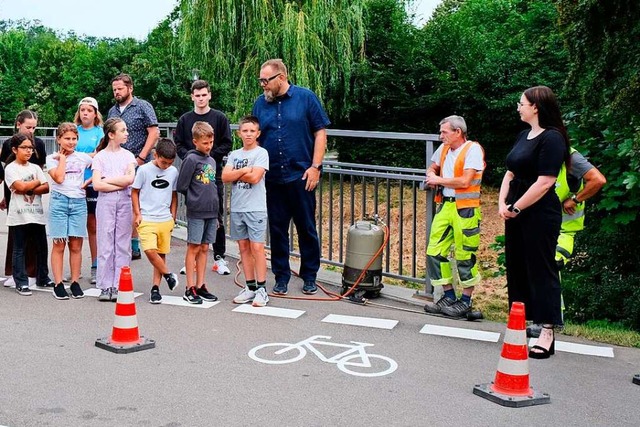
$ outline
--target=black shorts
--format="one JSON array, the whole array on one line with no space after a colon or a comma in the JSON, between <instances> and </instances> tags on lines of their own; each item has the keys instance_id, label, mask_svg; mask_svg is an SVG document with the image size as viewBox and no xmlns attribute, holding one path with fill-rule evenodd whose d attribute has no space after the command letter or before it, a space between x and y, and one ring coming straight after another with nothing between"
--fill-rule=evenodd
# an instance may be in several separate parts
<instances>
[{"instance_id":1,"label":"black shorts","mask_svg":"<svg viewBox=\"0 0 640 427\"><path fill-rule=\"evenodd\" d=\"M92 214L95 215L97 203L98 193L91 184L86 189L86 200L87 204L88 214Z\"/></svg>"}]
</instances>

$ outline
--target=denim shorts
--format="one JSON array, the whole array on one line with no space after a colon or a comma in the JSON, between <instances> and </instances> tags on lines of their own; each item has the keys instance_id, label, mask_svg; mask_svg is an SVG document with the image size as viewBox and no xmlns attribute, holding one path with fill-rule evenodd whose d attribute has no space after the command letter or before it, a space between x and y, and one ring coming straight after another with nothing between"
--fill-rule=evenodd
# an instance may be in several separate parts
<instances>
[{"instance_id":1,"label":"denim shorts","mask_svg":"<svg viewBox=\"0 0 640 427\"><path fill-rule=\"evenodd\" d=\"M217 218L203 219L199 219L187 218L187 244L206 244L215 243L218 223Z\"/></svg>"},{"instance_id":2,"label":"denim shorts","mask_svg":"<svg viewBox=\"0 0 640 427\"><path fill-rule=\"evenodd\" d=\"M231 212L230 217L230 227L229 231L231 240L249 240L252 242L265 243L266 239L267 221L267 212L259 212Z\"/></svg>"},{"instance_id":3,"label":"denim shorts","mask_svg":"<svg viewBox=\"0 0 640 427\"><path fill-rule=\"evenodd\" d=\"M85 198L70 198L60 193L53 191L50 196L49 217L49 234L52 239L66 239L70 237L87 237L87 204Z\"/></svg>"}]
</instances>

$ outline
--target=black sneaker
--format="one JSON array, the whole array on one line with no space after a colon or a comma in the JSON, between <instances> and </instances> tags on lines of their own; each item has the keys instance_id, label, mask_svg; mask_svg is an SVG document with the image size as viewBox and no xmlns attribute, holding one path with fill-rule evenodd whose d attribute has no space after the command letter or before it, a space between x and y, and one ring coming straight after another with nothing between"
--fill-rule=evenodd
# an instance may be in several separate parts
<instances>
[{"instance_id":1,"label":"black sneaker","mask_svg":"<svg viewBox=\"0 0 640 427\"><path fill-rule=\"evenodd\" d=\"M174 273L168 273L168 274L164 276L170 291L172 291L179 285L178 276Z\"/></svg>"},{"instance_id":2,"label":"black sneaker","mask_svg":"<svg viewBox=\"0 0 640 427\"><path fill-rule=\"evenodd\" d=\"M56 299L61 300L68 300L69 296L62 282L58 283L53 289L53 295Z\"/></svg>"},{"instance_id":3,"label":"black sneaker","mask_svg":"<svg viewBox=\"0 0 640 427\"><path fill-rule=\"evenodd\" d=\"M16 292L24 296L28 296L32 295L32 291L29 289L28 285L20 285L16 284Z\"/></svg>"},{"instance_id":4,"label":"black sneaker","mask_svg":"<svg viewBox=\"0 0 640 427\"><path fill-rule=\"evenodd\" d=\"M424 310L428 313L432 313L437 314L442 313L444 307L448 307L454 304L456 301L446 296L443 296L440 300L435 303L429 302L424 306Z\"/></svg>"},{"instance_id":5,"label":"black sneaker","mask_svg":"<svg viewBox=\"0 0 640 427\"><path fill-rule=\"evenodd\" d=\"M184 296L183 294L183 299L191 304L202 304L203 302L202 298L197 294L196 289L195 287L191 287L186 290Z\"/></svg>"},{"instance_id":6,"label":"black sneaker","mask_svg":"<svg viewBox=\"0 0 640 427\"><path fill-rule=\"evenodd\" d=\"M36 283L36 286L42 288L55 288L56 286L56 284L51 280L46 281L48 282L40 283Z\"/></svg>"},{"instance_id":7,"label":"black sneaker","mask_svg":"<svg viewBox=\"0 0 640 427\"><path fill-rule=\"evenodd\" d=\"M532 324L526 328L526 337L529 338L539 338L542 329L542 325L540 324Z\"/></svg>"},{"instance_id":8,"label":"black sneaker","mask_svg":"<svg viewBox=\"0 0 640 427\"><path fill-rule=\"evenodd\" d=\"M131 260L137 260L141 259L141 252L140 250L134 251L136 250L132 250Z\"/></svg>"},{"instance_id":9,"label":"black sneaker","mask_svg":"<svg viewBox=\"0 0 640 427\"><path fill-rule=\"evenodd\" d=\"M155 286L152 286L150 296L150 300L149 300L151 304L160 304L162 300L162 297L160 293L159 288L157 285L153 285Z\"/></svg>"},{"instance_id":10,"label":"black sneaker","mask_svg":"<svg viewBox=\"0 0 640 427\"><path fill-rule=\"evenodd\" d=\"M205 283L204 285L203 283L201 287L196 289L196 291L197 295L201 297L202 300L209 302L214 302L218 300L218 298L207 290Z\"/></svg>"},{"instance_id":11,"label":"black sneaker","mask_svg":"<svg viewBox=\"0 0 640 427\"><path fill-rule=\"evenodd\" d=\"M442 308L442 314L452 317L463 317L467 315L471 310L471 305L466 303L461 300L456 300L452 305L448 306Z\"/></svg>"},{"instance_id":12,"label":"black sneaker","mask_svg":"<svg viewBox=\"0 0 640 427\"><path fill-rule=\"evenodd\" d=\"M273 294L278 295L286 295L288 291L288 284L283 282L278 282L274 285L273 290Z\"/></svg>"},{"instance_id":13,"label":"black sneaker","mask_svg":"<svg viewBox=\"0 0 640 427\"><path fill-rule=\"evenodd\" d=\"M83 291L78 282L72 282L71 286L70 284L71 297L75 299L79 299L84 298L85 295L84 295Z\"/></svg>"},{"instance_id":14,"label":"black sneaker","mask_svg":"<svg viewBox=\"0 0 640 427\"><path fill-rule=\"evenodd\" d=\"M303 294L312 295L316 293L318 289L316 284L315 281L305 281L303 285L302 292Z\"/></svg>"}]
</instances>

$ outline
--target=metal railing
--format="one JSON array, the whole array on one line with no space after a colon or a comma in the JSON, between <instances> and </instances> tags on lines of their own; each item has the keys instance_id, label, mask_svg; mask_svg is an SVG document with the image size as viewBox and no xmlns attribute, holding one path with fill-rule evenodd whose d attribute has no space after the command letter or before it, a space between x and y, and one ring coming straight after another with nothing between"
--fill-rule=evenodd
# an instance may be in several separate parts
<instances>
[{"instance_id":1,"label":"metal railing","mask_svg":"<svg viewBox=\"0 0 640 427\"><path fill-rule=\"evenodd\" d=\"M421 190L425 175L425 169L417 169L347 163L325 159L321 183L317 191L317 225L321 248L321 261L325 264L340 267L344 266L348 228L357 220L370 215L378 215L389 228L390 238L384 251L383 266L383 276L424 285L425 293L431 293L432 289L426 269L426 252L429 228L433 213L432 193ZM379 139L395 141L412 141L411 150L416 151L415 140L424 143L425 165L429 162L439 135L407 133L359 131L327 129L328 137L367 139ZM291 257L300 257L295 230L292 224L290 230ZM176 123L159 123L161 135L172 138ZM186 209L183 198L179 197L178 224L186 224ZM223 220L228 229L230 197L226 197L230 187L225 185L225 207ZM40 136L45 140L48 154L55 150L55 136ZM180 167L180 159L176 159L176 167ZM237 129L237 125L232 125L232 129ZM0 137L1 142L7 137Z\"/></svg>"}]
</instances>

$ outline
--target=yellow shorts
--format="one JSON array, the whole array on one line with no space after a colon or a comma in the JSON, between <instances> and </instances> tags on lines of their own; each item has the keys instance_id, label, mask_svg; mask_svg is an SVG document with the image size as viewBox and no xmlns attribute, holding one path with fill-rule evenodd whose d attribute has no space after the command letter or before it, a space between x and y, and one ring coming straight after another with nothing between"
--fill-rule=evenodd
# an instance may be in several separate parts
<instances>
[{"instance_id":1,"label":"yellow shorts","mask_svg":"<svg viewBox=\"0 0 640 427\"><path fill-rule=\"evenodd\" d=\"M160 254L168 254L170 251L171 233L175 225L173 219L163 222L149 222L143 220L137 228L141 246L144 251L151 250L155 250Z\"/></svg>"}]
</instances>

